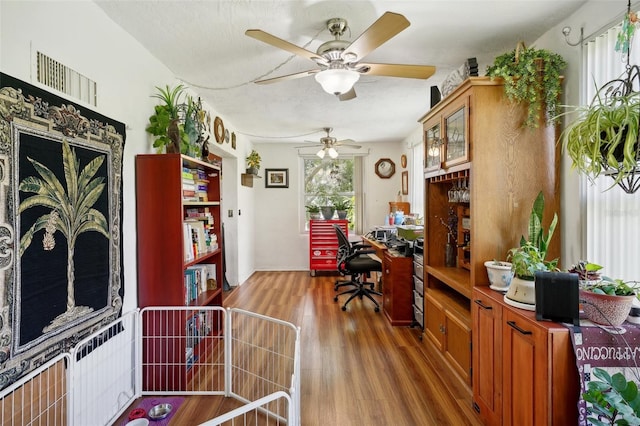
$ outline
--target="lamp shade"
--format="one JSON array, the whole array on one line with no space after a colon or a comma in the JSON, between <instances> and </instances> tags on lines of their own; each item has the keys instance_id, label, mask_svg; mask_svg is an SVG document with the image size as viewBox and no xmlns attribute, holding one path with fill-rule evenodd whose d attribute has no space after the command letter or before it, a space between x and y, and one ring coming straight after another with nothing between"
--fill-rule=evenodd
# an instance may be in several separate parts
<instances>
[{"instance_id":1,"label":"lamp shade","mask_svg":"<svg viewBox=\"0 0 640 426\"><path fill-rule=\"evenodd\" d=\"M325 148L323 148L319 150L316 154L319 158L323 159L325 156Z\"/></svg>"},{"instance_id":2,"label":"lamp shade","mask_svg":"<svg viewBox=\"0 0 640 426\"><path fill-rule=\"evenodd\" d=\"M338 153L335 149L335 148L332 147L328 149L328 153L330 157L330 158L334 159L338 157Z\"/></svg>"},{"instance_id":3,"label":"lamp shade","mask_svg":"<svg viewBox=\"0 0 640 426\"><path fill-rule=\"evenodd\" d=\"M345 69L327 69L315 74L315 78L318 83L320 83L324 91L331 94L338 95L348 92L359 79L360 75L358 72Z\"/></svg>"}]
</instances>

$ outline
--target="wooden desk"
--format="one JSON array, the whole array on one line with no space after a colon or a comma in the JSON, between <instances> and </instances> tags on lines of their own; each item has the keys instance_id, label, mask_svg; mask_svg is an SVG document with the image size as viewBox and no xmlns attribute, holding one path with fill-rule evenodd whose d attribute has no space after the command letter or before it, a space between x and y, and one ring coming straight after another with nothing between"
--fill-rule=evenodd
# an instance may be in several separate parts
<instances>
[{"instance_id":1,"label":"wooden desk","mask_svg":"<svg viewBox=\"0 0 640 426\"><path fill-rule=\"evenodd\" d=\"M376 251L376 255L382 263L382 283L383 303L383 310L388 319L393 326L407 326L411 324L413 320L413 258L399 255L395 250L389 250L387 246L381 242L363 237L363 242L373 247Z\"/></svg>"}]
</instances>

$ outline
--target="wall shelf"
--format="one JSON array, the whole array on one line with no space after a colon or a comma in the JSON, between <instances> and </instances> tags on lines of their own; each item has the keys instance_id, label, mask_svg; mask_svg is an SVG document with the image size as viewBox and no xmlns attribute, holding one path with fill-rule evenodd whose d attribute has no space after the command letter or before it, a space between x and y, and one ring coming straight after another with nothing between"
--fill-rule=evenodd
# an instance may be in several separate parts
<instances>
[{"instance_id":1,"label":"wall shelf","mask_svg":"<svg viewBox=\"0 0 640 426\"><path fill-rule=\"evenodd\" d=\"M256 175L252 174L242 173L241 176L241 185L244 186L249 187L253 187L253 179L256 178L261 179L261 176Z\"/></svg>"}]
</instances>

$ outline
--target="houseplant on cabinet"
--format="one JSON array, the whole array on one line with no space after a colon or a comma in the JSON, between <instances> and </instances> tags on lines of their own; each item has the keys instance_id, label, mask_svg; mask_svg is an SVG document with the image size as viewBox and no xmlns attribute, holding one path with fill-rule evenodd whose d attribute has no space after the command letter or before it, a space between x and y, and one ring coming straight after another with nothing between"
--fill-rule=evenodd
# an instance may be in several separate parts
<instances>
[{"instance_id":1,"label":"houseplant on cabinet","mask_svg":"<svg viewBox=\"0 0 640 426\"><path fill-rule=\"evenodd\" d=\"M541 118L547 126L553 124L557 121L557 109L560 98L562 79L560 73L566 66L564 59L559 55L544 49L526 48L523 42L519 42L515 49L495 58L494 63L487 68L486 76L503 78L505 94L508 99L517 102L524 102L528 104L527 116L522 125L531 128L537 128Z\"/></svg>"},{"instance_id":2,"label":"houseplant on cabinet","mask_svg":"<svg viewBox=\"0 0 640 426\"><path fill-rule=\"evenodd\" d=\"M526 310L535 310L535 293L534 280L536 271L553 271L557 269L558 259L546 260L547 251L559 219L555 213L546 235L542 226L544 207L544 196L541 190L534 202L529 219L528 230L528 240L522 235L519 247L513 248L509 251L508 259L512 264L512 269L514 273L514 277L508 290L504 297L506 303Z\"/></svg>"},{"instance_id":3,"label":"houseplant on cabinet","mask_svg":"<svg viewBox=\"0 0 640 426\"><path fill-rule=\"evenodd\" d=\"M595 323L610 326L619 326L625 321L631 309L633 299L637 297L638 291L637 283L629 283L619 279L612 279L605 276L601 281L584 287L580 289L580 298L584 312L588 319Z\"/></svg>"},{"instance_id":4,"label":"houseplant on cabinet","mask_svg":"<svg viewBox=\"0 0 640 426\"><path fill-rule=\"evenodd\" d=\"M332 204L336 211L339 219L346 219L348 211L351 207L351 201L346 197L341 196L333 197Z\"/></svg>"},{"instance_id":5,"label":"houseplant on cabinet","mask_svg":"<svg viewBox=\"0 0 640 426\"><path fill-rule=\"evenodd\" d=\"M313 220L318 219L320 219L321 215L320 214L320 207L316 205L311 204L304 206L308 214L309 212L309 218Z\"/></svg>"}]
</instances>

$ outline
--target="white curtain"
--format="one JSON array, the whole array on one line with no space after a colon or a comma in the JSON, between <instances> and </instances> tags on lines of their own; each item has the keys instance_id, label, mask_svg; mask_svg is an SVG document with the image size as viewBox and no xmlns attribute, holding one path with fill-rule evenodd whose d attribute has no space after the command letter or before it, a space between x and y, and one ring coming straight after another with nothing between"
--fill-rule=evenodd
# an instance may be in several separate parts
<instances>
[{"instance_id":1,"label":"white curtain","mask_svg":"<svg viewBox=\"0 0 640 426\"><path fill-rule=\"evenodd\" d=\"M593 185L585 177L586 223L586 260L597 263L604 266L603 273L608 276L625 280L640 280L640 260L638 254L640 250L640 191L634 194L626 194L618 185L610 189L613 181L612 177L602 176ZM615 51L615 44L620 25L616 26L587 42L585 50L583 91L585 103L592 101L598 87L611 80L620 77L625 70L625 55ZM640 29L638 29L631 49L630 64L640 64Z\"/></svg>"}]
</instances>

